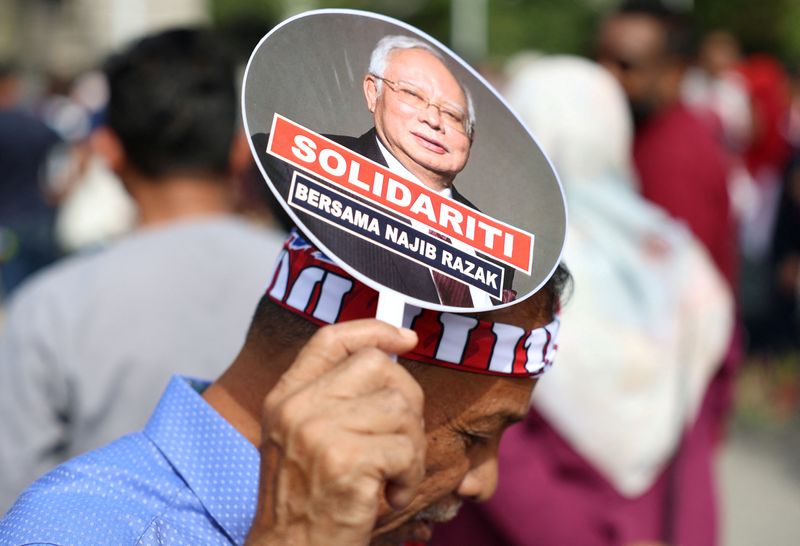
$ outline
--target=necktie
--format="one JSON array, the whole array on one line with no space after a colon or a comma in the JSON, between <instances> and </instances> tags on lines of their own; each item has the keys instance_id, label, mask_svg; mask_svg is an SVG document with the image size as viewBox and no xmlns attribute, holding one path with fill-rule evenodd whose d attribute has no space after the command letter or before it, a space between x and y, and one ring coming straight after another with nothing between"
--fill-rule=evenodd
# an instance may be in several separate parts
<instances>
[{"instance_id":1,"label":"necktie","mask_svg":"<svg viewBox=\"0 0 800 546\"><path fill-rule=\"evenodd\" d=\"M447 305L463 307L472 307L472 300L468 285L432 269L432 273L434 281L440 300L443 305ZM431 229L429 232L432 236L451 244L450 238Z\"/></svg>"}]
</instances>

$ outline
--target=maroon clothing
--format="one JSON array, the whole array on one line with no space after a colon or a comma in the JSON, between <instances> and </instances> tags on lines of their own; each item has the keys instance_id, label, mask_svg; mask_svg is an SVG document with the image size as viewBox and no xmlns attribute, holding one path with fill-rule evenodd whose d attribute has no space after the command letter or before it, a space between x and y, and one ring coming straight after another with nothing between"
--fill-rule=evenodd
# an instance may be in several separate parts
<instances>
[{"instance_id":1,"label":"maroon clothing","mask_svg":"<svg viewBox=\"0 0 800 546\"><path fill-rule=\"evenodd\" d=\"M639 175L642 195L649 201L663 208L672 216L685 222L709 253L716 266L735 293L738 267L737 237L727 185L728 167L724 152L706 126L685 105L677 104L655 115L637 130L634 145L634 160ZM738 333L734 337L727 357L708 388L709 408L707 418L713 419L717 438L721 437L724 422L731 405L734 373L740 361L741 341Z\"/></svg>"},{"instance_id":2,"label":"maroon clothing","mask_svg":"<svg viewBox=\"0 0 800 546\"><path fill-rule=\"evenodd\" d=\"M745 160L750 173L759 181L761 169L769 169L776 173L782 173L789 159L791 151L789 144L784 134L784 127L791 103L790 80L781 64L776 60L765 54L754 54L736 68L745 80L751 101L756 130L752 141L745 152Z\"/></svg>"},{"instance_id":3,"label":"maroon clothing","mask_svg":"<svg viewBox=\"0 0 800 546\"><path fill-rule=\"evenodd\" d=\"M658 540L683 546L711 546L716 544L717 517L714 499L714 477L710 455L713 451L714 433L709 426L711 420L701 418L687 434L680 455L658 478L652 487L639 497L628 499L622 496L548 425L536 411L532 409L526 421L510 428L504 436L500 447L498 488L494 498L483 504L465 504L455 520L437 526L431 544L437 546L620 546L639 540Z\"/></svg>"},{"instance_id":4,"label":"maroon clothing","mask_svg":"<svg viewBox=\"0 0 800 546\"><path fill-rule=\"evenodd\" d=\"M718 269L727 280L730 286L735 286L737 264L736 253L736 237L727 186L728 167L724 153L705 125L683 105L675 105L647 121L637 132L634 144L634 160L639 175L643 197L661 207L674 217L684 221L710 254Z\"/></svg>"}]
</instances>

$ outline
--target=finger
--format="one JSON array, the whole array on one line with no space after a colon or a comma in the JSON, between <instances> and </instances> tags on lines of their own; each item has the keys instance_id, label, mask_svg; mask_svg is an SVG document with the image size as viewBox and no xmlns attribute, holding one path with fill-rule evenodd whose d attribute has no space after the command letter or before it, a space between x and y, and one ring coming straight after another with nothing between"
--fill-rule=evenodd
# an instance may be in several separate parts
<instances>
[{"instance_id":1,"label":"finger","mask_svg":"<svg viewBox=\"0 0 800 546\"><path fill-rule=\"evenodd\" d=\"M314 443L315 438L326 436L334 429L349 433L373 435L390 434L404 434L410 437L416 448L424 450L426 442L424 428L424 422L420 414L411 408L409 403L399 391L389 388L374 392L366 396L340 401L319 408L316 416L303 422L297 430L293 440L301 440L300 446L307 448Z\"/></svg>"},{"instance_id":2,"label":"finger","mask_svg":"<svg viewBox=\"0 0 800 546\"><path fill-rule=\"evenodd\" d=\"M417 343L416 333L411 330L392 326L384 322L373 319L350 321L324 327L317 331L299 353L291 367L284 375L287 385L295 382L304 383L314 379L332 368L351 355L364 348L376 348L388 353L402 353L410 351Z\"/></svg>"},{"instance_id":3,"label":"finger","mask_svg":"<svg viewBox=\"0 0 800 546\"><path fill-rule=\"evenodd\" d=\"M340 433L335 438L331 437L326 448L318 452L318 462L321 471L317 475L320 481L315 485L329 491L333 498L343 499L348 497L363 505L371 500L379 503L379 497L376 493L388 487L393 497L387 499L395 507L402 507L413 499L425 473L424 468L425 453L424 446L420 449L407 435L399 434L375 435Z\"/></svg>"},{"instance_id":4,"label":"finger","mask_svg":"<svg viewBox=\"0 0 800 546\"><path fill-rule=\"evenodd\" d=\"M385 353L375 348L366 348L351 356L340 365L319 378L278 400L274 391L265 398L262 418L265 436L280 445L297 447L301 453L313 448L318 438L325 436L328 430L345 429L350 426L359 431L370 432L370 427L380 427L373 432L395 432L400 421L391 421L391 412L409 416L405 428L400 428L400 432L424 431L423 420L424 393L417 382L404 367L396 365Z\"/></svg>"},{"instance_id":5,"label":"finger","mask_svg":"<svg viewBox=\"0 0 800 546\"><path fill-rule=\"evenodd\" d=\"M278 403L272 403L272 393L266 398L263 417L265 436L280 445L296 450L297 455L315 450L315 446L332 430L350 431L362 433L406 433L411 435L417 444L425 445L423 420L424 394L420 386L407 370L391 361L386 354L377 349L371 348L362 350L348 358L344 363Z\"/></svg>"},{"instance_id":6,"label":"finger","mask_svg":"<svg viewBox=\"0 0 800 546\"><path fill-rule=\"evenodd\" d=\"M425 475L425 442L420 446L407 435L394 435L382 437L386 439L381 447L381 453L383 457L384 475L386 483L385 495L388 502L395 509L401 509L412 502Z\"/></svg>"}]
</instances>

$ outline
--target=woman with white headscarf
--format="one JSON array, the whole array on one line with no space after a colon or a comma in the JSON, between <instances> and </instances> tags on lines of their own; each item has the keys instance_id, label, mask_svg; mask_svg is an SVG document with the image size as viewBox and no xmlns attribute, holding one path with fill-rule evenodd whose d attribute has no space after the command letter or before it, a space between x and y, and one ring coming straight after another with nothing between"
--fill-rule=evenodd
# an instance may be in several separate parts
<instances>
[{"instance_id":1,"label":"woman with white headscarf","mask_svg":"<svg viewBox=\"0 0 800 546\"><path fill-rule=\"evenodd\" d=\"M471 544L558 546L625 545L647 540L691 546L711 546L716 540L711 467L712 440L710 430L699 420L704 394L723 357L732 327L733 303L725 283L688 230L639 197L631 165L632 124L622 89L604 69L584 59L563 56L537 59L515 70L505 95L553 162L564 186L569 212L568 238L564 256L574 278L575 291L563 309L558 361L536 388L529 420L508 432L501 447L499 490L486 506L468 506L457 522L439 532L435 544Z\"/></svg>"}]
</instances>

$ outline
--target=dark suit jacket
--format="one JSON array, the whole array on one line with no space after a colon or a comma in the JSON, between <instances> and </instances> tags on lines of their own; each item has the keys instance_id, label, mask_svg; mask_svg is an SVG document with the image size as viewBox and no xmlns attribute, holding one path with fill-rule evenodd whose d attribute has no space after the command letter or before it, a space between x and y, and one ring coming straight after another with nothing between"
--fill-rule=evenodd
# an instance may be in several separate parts
<instances>
[{"instance_id":1,"label":"dark suit jacket","mask_svg":"<svg viewBox=\"0 0 800 546\"><path fill-rule=\"evenodd\" d=\"M323 244L336 254L348 256L348 262L352 267L388 287L403 293L412 295L418 299L437 304L441 304L430 269L411 260L350 235L340 230L326 228L322 221L300 211L295 211L302 217L303 221L317 236ZM251 137L262 165L273 183L285 198L294 171L294 167L266 153L269 135L261 133ZM373 128L359 137L329 135L325 136L347 148L388 168L385 160L378 146L376 130ZM480 210L453 187L452 192L453 199L476 210ZM513 270L506 269L504 287L510 288L513 277ZM495 263L491 258L481 256Z\"/></svg>"}]
</instances>

